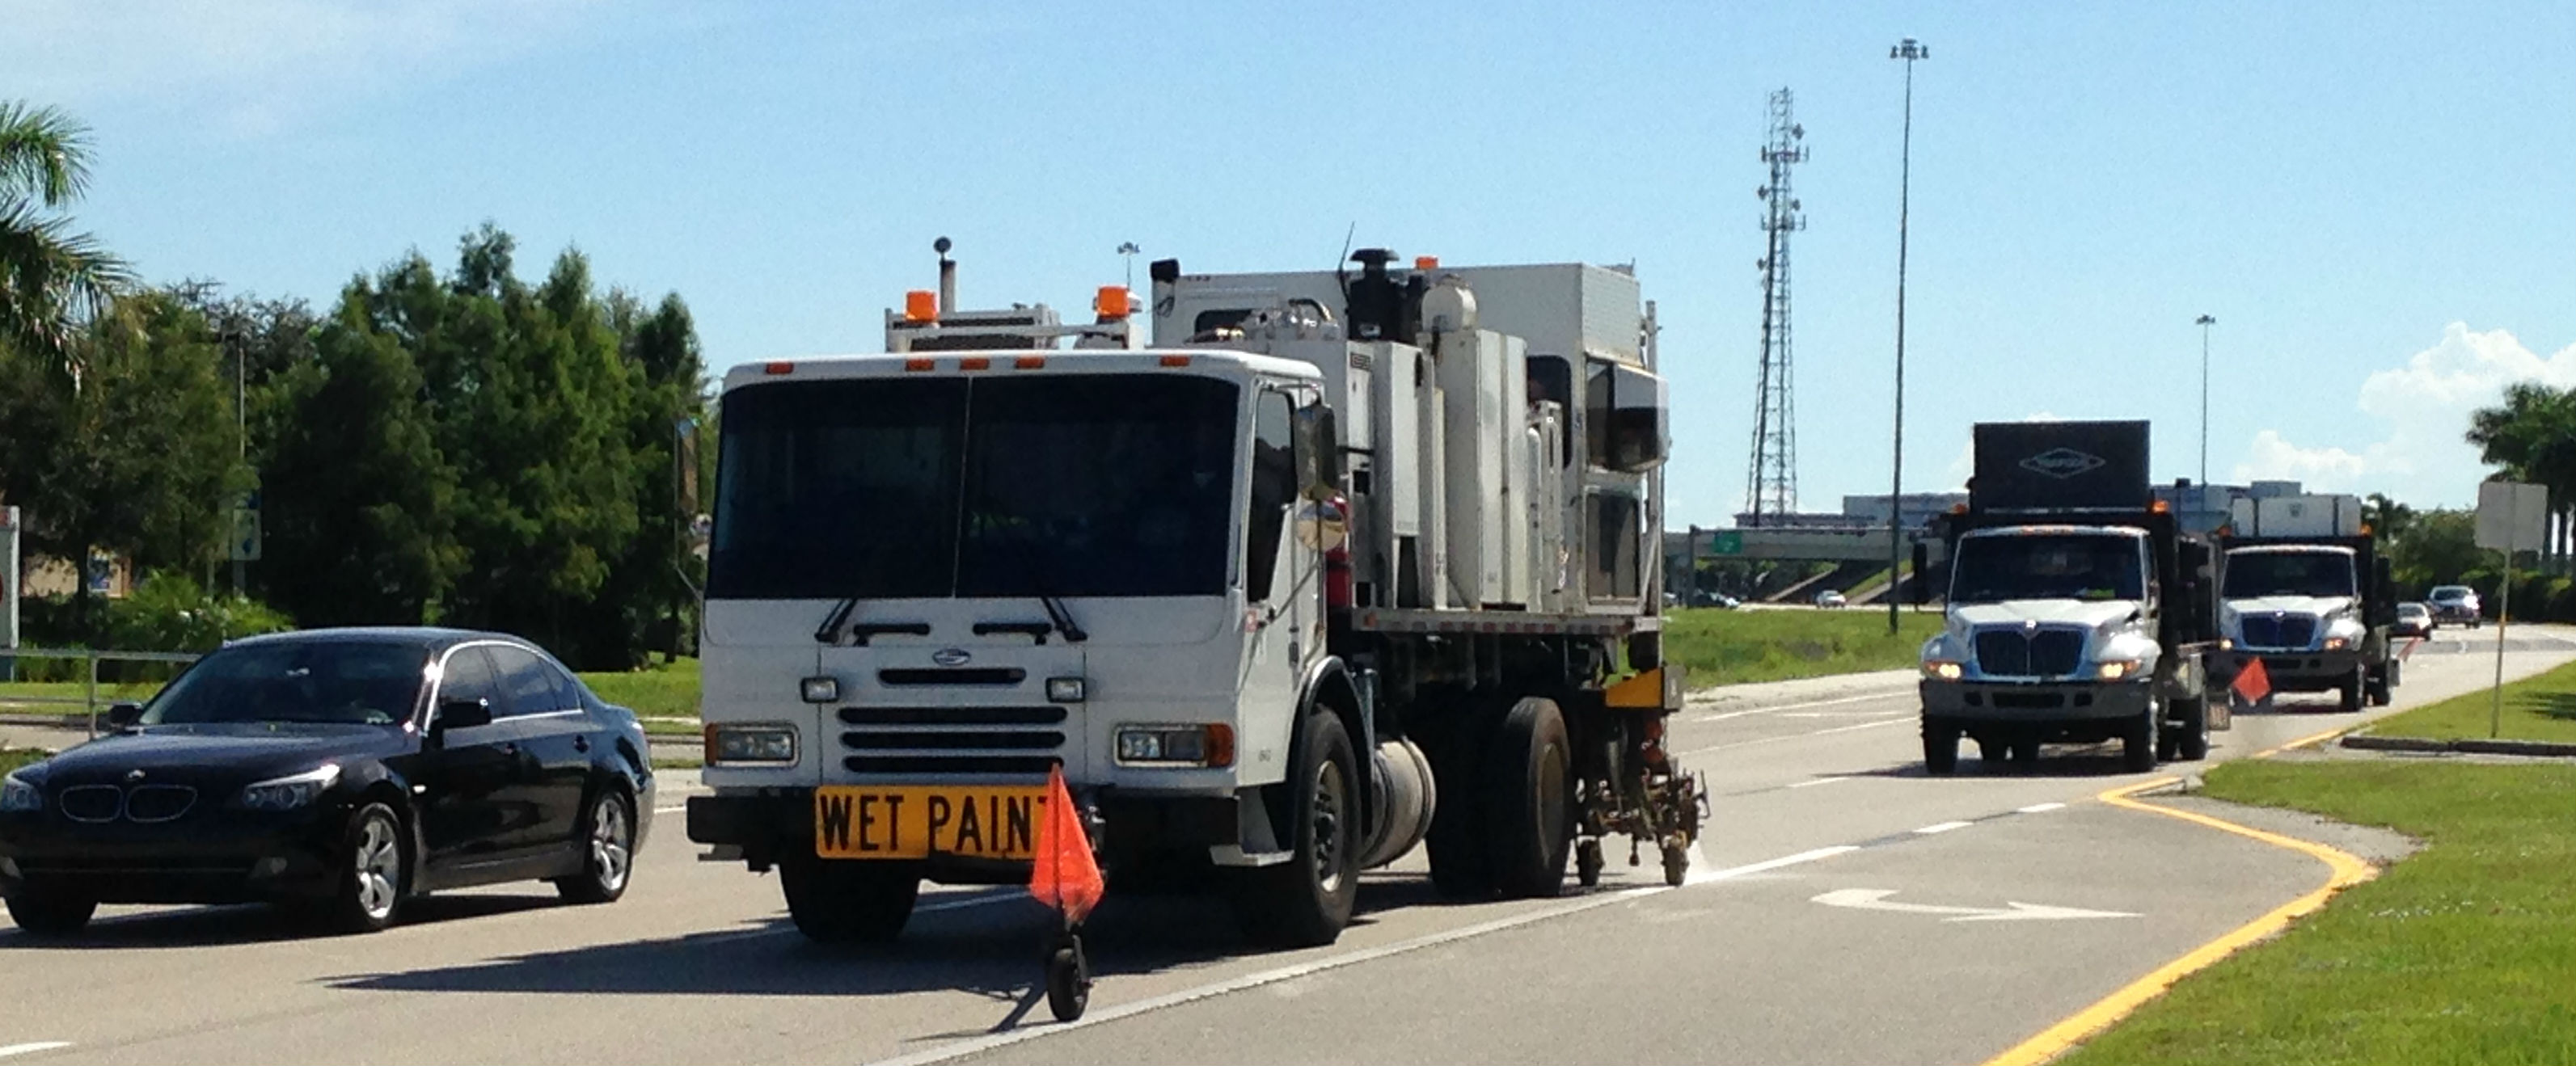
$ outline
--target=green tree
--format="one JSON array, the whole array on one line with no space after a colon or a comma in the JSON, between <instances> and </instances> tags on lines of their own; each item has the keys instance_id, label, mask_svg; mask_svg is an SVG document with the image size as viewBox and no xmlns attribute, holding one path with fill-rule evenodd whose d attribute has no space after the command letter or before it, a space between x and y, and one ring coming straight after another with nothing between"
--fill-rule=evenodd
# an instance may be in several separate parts
<instances>
[{"instance_id":1,"label":"green tree","mask_svg":"<svg viewBox=\"0 0 2576 1066\"><path fill-rule=\"evenodd\" d=\"M2423 512L2391 550L2391 571L2406 595L2419 597L2434 585L2459 583L2494 560L2494 553L2475 545L2475 515L2467 510L2439 509Z\"/></svg>"},{"instance_id":2,"label":"green tree","mask_svg":"<svg viewBox=\"0 0 2576 1066\"><path fill-rule=\"evenodd\" d=\"M2465 439L2480 448L2483 460L2500 468L2507 479L2542 485L2548 490L2556 529L2541 554L2550 564L2566 557L2568 546L2563 536L2576 514L2576 390L2558 390L2538 382L2520 382L2507 387L2502 404L2473 411Z\"/></svg>"},{"instance_id":3,"label":"green tree","mask_svg":"<svg viewBox=\"0 0 2576 1066\"><path fill-rule=\"evenodd\" d=\"M436 449L421 373L403 345L367 322L355 284L339 318L317 333L314 361L289 368L277 380L262 474L267 563L260 570L267 599L309 625L413 624L431 620L436 602L467 561L454 535L455 475Z\"/></svg>"},{"instance_id":4,"label":"green tree","mask_svg":"<svg viewBox=\"0 0 2576 1066\"><path fill-rule=\"evenodd\" d=\"M2383 494L2373 493L2366 498L2363 515L2365 523L2369 525L2381 545L2383 554L2393 545L2405 537L2417 521L2418 515L2414 509Z\"/></svg>"},{"instance_id":5,"label":"green tree","mask_svg":"<svg viewBox=\"0 0 2576 1066\"><path fill-rule=\"evenodd\" d=\"M28 546L35 552L69 560L85 560L95 551L130 554L137 568L199 572L221 555L229 530L228 503L246 481L231 420L230 391L216 369L217 349L200 318L166 294L150 293L119 300L74 342L83 379L75 386L50 359L0 355L0 468L12 472L12 501L26 509ZM85 625L89 617L84 583L74 615Z\"/></svg>"},{"instance_id":6,"label":"green tree","mask_svg":"<svg viewBox=\"0 0 2576 1066\"><path fill-rule=\"evenodd\" d=\"M113 299L132 285L131 271L88 234L73 230L71 220L57 213L84 194L88 180L88 129L54 108L34 108L23 102L0 101L0 339L8 340L57 371L78 375L81 353L76 340L81 323L102 314Z\"/></svg>"}]
</instances>

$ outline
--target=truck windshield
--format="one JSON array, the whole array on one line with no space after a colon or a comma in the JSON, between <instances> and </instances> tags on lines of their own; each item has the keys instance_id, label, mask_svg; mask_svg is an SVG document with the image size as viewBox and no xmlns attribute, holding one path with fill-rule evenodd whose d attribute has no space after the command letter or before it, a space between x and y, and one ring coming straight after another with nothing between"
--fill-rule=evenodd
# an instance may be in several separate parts
<instances>
[{"instance_id":1,"label":"truck windshield","mask_svg":"<svg viewBox=\"0 0 2576 1066\"><path fill-rule=\"evenodd\" d=\"M2227 556L2222 591L2224 599L2272 596L2339 597L2355 594L2355 577L2352 557L2339 552L2236 552Z\"/></svg>"},{"instance_id":2,"label":"truck windshield","mask_svg":"<svg viewBox=\"0 0 2576 1066\"><path fill-rule=\"evenodd\" d=\"M2034 534L1961 539L1953 569L1951 603L1980 603L2032 599L2143 600L2145 559L2137 538L2092 534Z\"/></svg>"},{"instance_id":3,"label":"truck windshield","mask_svg":"<svg viewBox=\"0 0 2576 1066\"><path fill-rule=\"evenodd\" d=\"M1225 585L1239 390L1223 380L1176 374L878 379L763 383L726 395L707 596L720 599L1218 595Z\"/></svg>"}]
</instances>

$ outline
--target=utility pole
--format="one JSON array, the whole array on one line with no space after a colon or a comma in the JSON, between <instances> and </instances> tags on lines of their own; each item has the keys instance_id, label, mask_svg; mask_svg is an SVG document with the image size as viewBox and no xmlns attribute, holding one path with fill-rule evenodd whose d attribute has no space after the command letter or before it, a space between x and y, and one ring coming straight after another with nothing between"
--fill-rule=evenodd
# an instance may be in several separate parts
<instances>
[{"instance_id":1,"label":"utility pole","mask_svg":"<svg viewBox=\"0 0 2576 1066\"><path fill-rule=\"evenodd\" d=\"M1928 58L1928 50L1914 38L1906 38L1891 49L1891 58L1905 61L1905 89L1900 191L1900 234L1895 371L1895 406L1889 523L1890 541L1889 591L1887 595L1889 631L1893 637L1900 629L1900 607L1896 581L1903 557L1902 513L1902 476L1906 274L1910 212L1910 147L1912 70L1916 61Z\"/></svg>"},{"instance_id":2,"label":"utility pole","mask_svg":"<svg viewBox=\"0 0 2576 1066\"><path fill-rule=\"evenodd\" d=\"M1133 287L1133 257L1141 252L1141 248L1133 241L1121 243L1116 250L1125 259L1125 285L1132 293Z\"/></svg>"},{"instance_id":3,"label":"utility pole","mask_svg":"<svg viewBox=\"0 0 2576 1066\"><path fill-rule=\"evenodd\" d=\"M2211 315L2201 314L2196 321L2203 333L2203 348L2201 360L2200 460L2199 477L2202 510L2206 510L2207 488L2209 483L2208 466L2209 387L2210 328L2217 320Z\"/></svg>"}]
</instances>

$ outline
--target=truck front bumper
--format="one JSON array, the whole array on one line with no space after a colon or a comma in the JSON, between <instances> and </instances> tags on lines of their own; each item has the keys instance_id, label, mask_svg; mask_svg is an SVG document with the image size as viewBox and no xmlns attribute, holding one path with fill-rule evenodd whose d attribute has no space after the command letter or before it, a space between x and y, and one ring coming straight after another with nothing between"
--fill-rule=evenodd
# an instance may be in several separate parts
<instances>
[{"instance_id":1,"label":"truck front bumper","mask_svg":"<svg viewBox=\"0 0 2576 1066\"><path fill-rule=\"evenodd\" d=\"M2150 681L2024 683L1926 680L1920 684L1924 717L1997 722L2052 722L2118 720L2142 715L2150 705Z\"/></svg>"},{"instance_id":2,"label":"truck front bumper","mask_svg":"<svg viewBox=\"0 0 2576 1066\"><path fill-rule=\"evenodd\" d=\"M1082 796L1098 813L1100 830L1094 846L1113 867L1121 859L1168 851L1196 851L1239 843L1239 797L1156 794L1102 789ZM734 850L757 871L785 860L815 856L815 796L812 788L763 788L689 797L686 830L692 842ZM953 884L1025 884L1032 864L1027 861L939 855L921 859L856 860L911 863L929 880Z\"/></svg>"},{"instance_id":3,"label":"truck front bumper","mask_svg":"<svg viewBox=\"0 0 2576 1066\"><path fill-rule=\"evenodd\" d=\"M2271 688L2276 691L2297 692L2314 692L2335 690L2347 682L2366 661L2364 651L2355 647L2332 651L2264 652L2237 652L2230 657L2228 681L2241 674L2251 660L2258 658L2262 661Z\"/></svg>"}]
</instances>

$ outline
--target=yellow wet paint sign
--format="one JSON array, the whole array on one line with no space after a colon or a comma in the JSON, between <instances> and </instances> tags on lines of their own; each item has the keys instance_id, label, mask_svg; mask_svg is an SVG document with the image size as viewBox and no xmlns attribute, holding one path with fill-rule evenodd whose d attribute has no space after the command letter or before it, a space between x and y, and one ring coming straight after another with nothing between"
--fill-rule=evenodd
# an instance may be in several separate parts
<instances>
[{"instance_id":1,"label":"yellow wet paint sign","mask_svg":"<svg viewBox=\"0 0 2576 1066\"><path fill-rule=\"evenodd\" d=\"M815 846L818 857L842 859L918 859L935 854L989 859L1029 859L1034 855L1036 828L1044 813L1046 789L1039 786L825 786L815 792Z\"/></svg>"}]
</instances>

